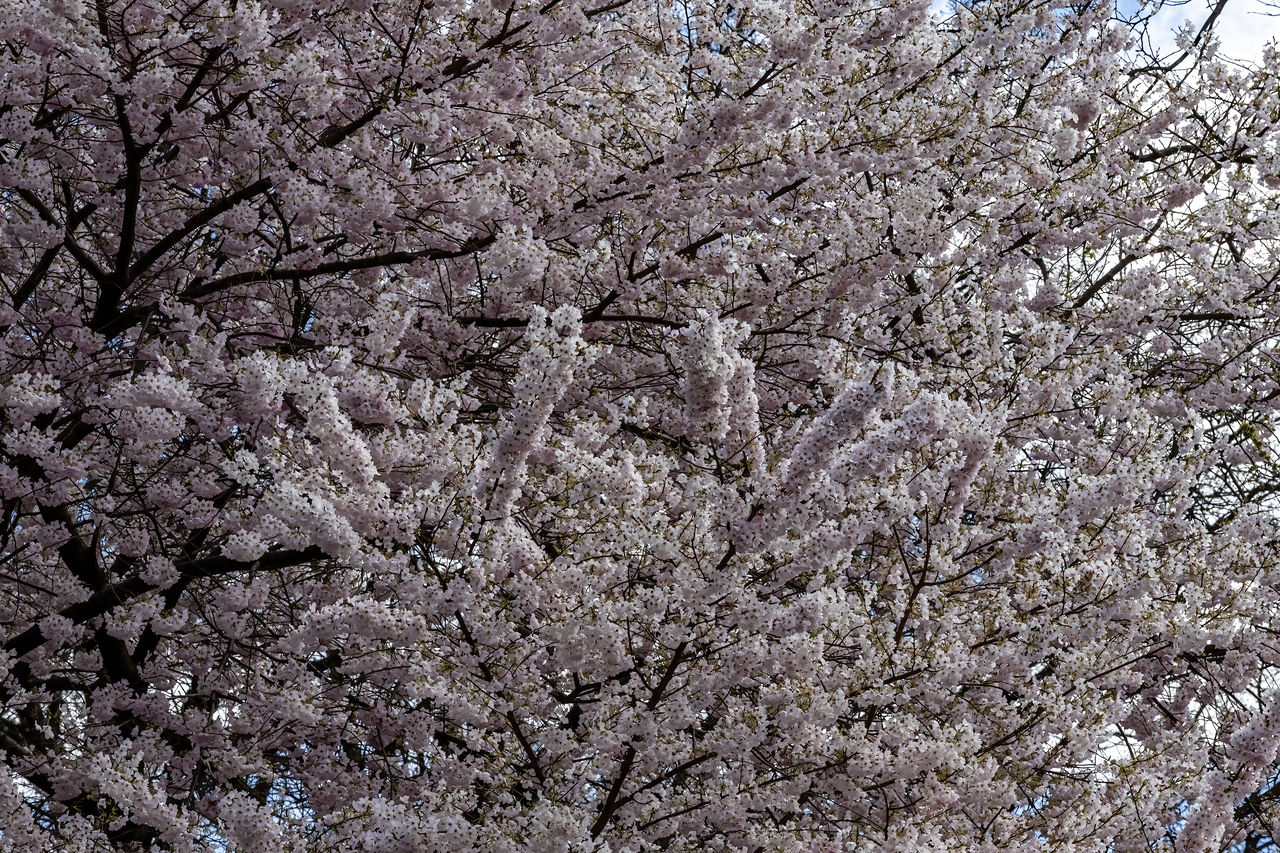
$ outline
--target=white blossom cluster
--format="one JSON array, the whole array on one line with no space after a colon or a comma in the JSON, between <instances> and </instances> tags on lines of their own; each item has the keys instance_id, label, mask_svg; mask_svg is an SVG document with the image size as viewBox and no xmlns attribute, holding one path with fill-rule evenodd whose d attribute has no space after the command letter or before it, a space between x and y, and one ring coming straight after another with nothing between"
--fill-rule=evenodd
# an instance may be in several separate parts
<instances>
[{"instance_id":1,"label":"white blossom cluster","mask_svg":"<svg viewBox=\"0 0 1280 853\"><path fill-rule=\"evenodd\" d=\"M704 853L1268 851L1280 813L1280 466L1280 71L1219 59L1210 29L1157 56L1142 27L1170 2L836 0L796 3L408 0L6 0L0 40L0 851Z\"/></svg>"}]
</instances>

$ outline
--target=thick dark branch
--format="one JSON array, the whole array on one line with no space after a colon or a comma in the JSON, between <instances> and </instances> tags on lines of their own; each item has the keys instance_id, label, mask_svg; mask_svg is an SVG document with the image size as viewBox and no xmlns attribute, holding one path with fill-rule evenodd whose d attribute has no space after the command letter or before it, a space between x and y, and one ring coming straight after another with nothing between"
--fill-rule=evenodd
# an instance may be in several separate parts
<instances>
[{"instance_id":1,"label":"thick dark branch","mask_svg":"<svg viewBox=\"0 0 1280 853\"><path fill-rule=\"evenodd\" d=\"M771 63L769 67L761 74L759 78L738 97L744 100L754 94L761 88L777 77L785 68L780 66L776 63Z\"/></svg>"},{"instance_id":2,"label":"thick dark branch","mask_svg":"<svg viewBox=\"0 0 1280 853\"><path fill-rule=\"evenodd\" d=\"M694 258L700 248L724 236L724 232L715 231L674 251L675 256ZM636 282L644 279L658 271L661 266L657 261L640 270L629 272L627 279L630 282Z\"/></svg>"},{"instance_id":3,"label":"thick dark branch","mask_svg":"<svg viewBox=\"0 0 1280 853\"><path fill-rule=\"evenodd\" d=\"M25 280L13 293L11 297L11 304L16 309L21 309L34 293L36 289L46 276L63 245L59 244L45 250Z\"/></svg>"},{"instance_id":4,"label":"thick dark branch","mask_svg":"<svg viewBox=\"0 0 1280 853\"><path fill-rule=\"evenodd\" d=\"M625 314L607 314L598 316L584 316L584 322L623 322L656 325L677 329L684 328L688 323L665 318ZM527 319L503 317L493 318L476 315L463 315L456 318L458 323L483 328L524 328L528 323Z\"/></svg>"},{"instance_id":5,"label":"thick dark branch","mask_svg":"<svg viewBox=\"0 0 1280 853\"><path fill-rule=\"evenodd\" d=\"M184 91L175 103L171 111L162 118L157 127L155 136L157 140L166 133L172 126L173 116L186 110L190 105L203 82L215 64L223 56L227 46L218 46L211 49L201 64L196 70Z\"/></svg>"},{"instance_id":6,"label":"thick dark branch","mask_svg":"<svg viewBox=\"0 0 1280 853\"><path fill-rule=\"evenodd\" d=\"M716 753L704 753L673 767L669 770L637 788L629 794L618 801L618 808L634 800L636 796L665 782L675 779L694 767L716 757Z\"/></svg>"},{"instance_id":7,"label":"thick dark branch","mask_svg":"<svg viewBox=\"0 0 1280 853\"><path fill-rule=\"evenodd\" d=\"M165 254L195 231L206 225L218 216L229 211L238 204L253 198L271 189L271 181L264 178L222 198L190 217L178 228L168 234L135 261L129 273L130 281L136 280L139 274L151 266Z\"/></svg>"},{"instance_id":8,"label":"thick dark branch","mask_svg":"<svg viewBox=\"0 0 1280 853\"><path fill-rule=\"evenodd\" d=\"M515 9L515 2L508 6L504 16L504 21L500 31L480 45L480 50L487 50L502 45L506 40L527 28L531 22L527 21L513 28L511 26L511 19Z\"/></svg>"},{"instance_id":9,"label":"thick dark branch","mask_svg":"<svg viewBox=\"0 0 1280 853\"><path fill-rule=\"evenodd\" d=\"M319 547L313 546L300 551L286 550L269 552L256 561L246 562L219 556L181 562L175 565L181 579L190 580L215 577L241 571L272 570L311 563L323 559L324 553ZM58 613L78 626L160 588L135 576L98 590L86 600L65 607ZM6 641L2 648L20 658L42 645L47 639L37 624Z\"/></svg>"},{"instance_id":10,"label":"thick dark branch","mask_svg":"<svg viewBox=\"0 0 1280 853\"><path fill-rule=\"evenodd\" d=\"M512 730L528 759L535 776L540 783L545 783L545 775L538 758L530 743L524 733L513 711L507 711L505 717L512 727Z\"/></svg>"},{"instance_id":11,"label":"thick dark branch","mask_svg":"<svg viewBox=\"0 0 1280 853\"><path fill-rule=\"evenodd\" d=\"M31 297L44 279L52 265L60 248L67 243L74 232L97 208L96 204L90 203L75 211L65 224L64 243L48 248L44 253L24 282L12 295L12 304L15 309L20 309Z\"/></svg>"},{"instance_id":12,"label":"thick dark branch","mask_svg":"<svg viewBox=\"0 0 1280 853\"><path fill-rule=\"evenodd\" d=\"M722 231L714 231L678 250L676 254L683 257L696 257L698 250L703 247L717 240L724 235Z\"/></svg>"},{"instance_id":13,"label":"thick dark branch","mask_svg":"<svg viewBox=\"0 0 1280 853\"><path fill-rule=\"evenodd\" d=\"M1130 253L1125 255L1122 259L1082 293L1072 305L1073 309L1079 309L1086 304L1111 281L1140 256Z\"/></svg>"},{"instance_id":14,"label":"thick dark branch","mask_svg":"<svg viewBox=\"0 0 1280 853\"><path fill-rule=\"evenodd\" d=\"M591 838L596 838L601 834L623 802L620 798L622 789L633 765L638 751L634 744L629 744L624 753L618 770L599 814L591 829ZM658 683L654 688L646 705L647 710L655 711L678 667L683 661L688 641L682 641L674 650L670 660Z\"/></svg>"},{"instance_id":15,"label":"thick dark branch","mask_svg":"<svg viewBox=\"0 0 1280 853\"><path fill-rule=\"evenodd\" d=\"M96 330L105 325L116 310L130 283L129 271L135 243L142 185L142 159L145 153L135 144L124 98L118 94L115 98L118 125L121 131L125 158L124 195L119 241L112 274L100 282L99 294L89 325Z\"/></svg>"},{"instance_id":16,"label":"thick dark branch","mask_svg":"<svg viewBox=\"0 0 1280 853\"><path fill-rule=\"evenodd\" d=\"M798 188L809 180L809 176L803 176L774 191L767 196L767 201L772 202L786 194Z\"/></svg>"},{"instance_id":17,"label":"thick dark branch","mask_svg":"<svg viewBox=\"0 0 1280 853\"><path fill-rule=\"evenodd\" d=\"M73 222L76 228L96 207L92 205L87 206L66 223L60 223L51 210L30 190L23 188L17 188L16 193L33 208L43 221L51 225L63 227L65 236L62 244L91 276L100 283L106 281L110 275L89 255L87 251L72 239Z\"/></svg>"},{"instance_id":18,"label":"thick dark branch","mask_svg":"<svg viewBox=\"0 0 1280 853\"><path fill-rule=\"evenodd\" d=\"M619 9L629 4L632 0L613 0L613 1L600 6L585 10L583 13L584 17L590 18L602 14Z\"/></svg>"},{"instance_id":19,"label":"thick dark branch","mask_svg":"<svg viewBox=\"0 0 1280 853\"><path fill-rule=\"evenodd\" d=\"M583 315L583 321L588 323L597 321L604 315L604 311L616 301L620 295L618 291L611 289L607 295L595 306Z\"/></svg>"},{"instance_id":20,"label":"thick dark branch","mask_svg":"<svg viewBox=\"0 0 1280 853\"><path fill-rule=\"evenodd\" d=\"M327 128L317 137L317 146L331 149L353 134L357 132L373 120L385 110L385 103L378 103L369 108L362 115L345 125L335 125Z\"/></svg>"},{"instance_id":21,"label":"thick dark branch","mask_svg":"<svg viewBox=\"0 0 1280 853\"><path fill-rule=\"evenodd\" d=\"M56 525L66 530L67 539L57 550L67 568L81 583L93 590L102 590L106 585L106 576L99 563L93 549L80 535L78 526L65 506L37 504L38 510L45 524ZM25 455L11 455L10 459L21 476L35 483L44 479L44 470L38 461Z\"/></svg>"},{"instance_id":22,"label":"thick dark branch","mask_svg":"<svg viewBox=\"0 0 1280 853\"><path fill-rule=\"evenodd\" d=\"M303 280L329 275L340 275L361 270L410 264L420 260L445 260L468 256L483 249L494 242L495 235L488 235L467 241L454 250L437 248L414 251L401 251L325 263L309 268L271 269L248 271L234 274L189 287L183 294L183 298L192 299L208 296L239 285L262 282Z\"/></svg>"}]
</instances>

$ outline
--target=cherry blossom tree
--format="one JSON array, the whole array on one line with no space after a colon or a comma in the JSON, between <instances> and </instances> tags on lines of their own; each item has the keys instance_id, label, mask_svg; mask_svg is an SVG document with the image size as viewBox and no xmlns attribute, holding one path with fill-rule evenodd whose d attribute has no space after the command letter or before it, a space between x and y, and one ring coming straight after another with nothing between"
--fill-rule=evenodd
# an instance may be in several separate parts
<instances>
[{"instance_id":1,"label":"cherry blossom tree","mask_svg":"<svg viewBox=\"0 0 1280 853\"><path fill-rule=\"evenodd\" d=\"M354 851L1262 851L1272 845L1280 732L1277 412L1280 378L1280 55L1255 68L1217 59L1211 28L1183 33L1177 53L1153 56L1140 30L1153 10L1092 0L988 0L941 9L926 0L672 0L9 0L0 19L0 643L0 851Z\"/></svg>"}]
</instances>

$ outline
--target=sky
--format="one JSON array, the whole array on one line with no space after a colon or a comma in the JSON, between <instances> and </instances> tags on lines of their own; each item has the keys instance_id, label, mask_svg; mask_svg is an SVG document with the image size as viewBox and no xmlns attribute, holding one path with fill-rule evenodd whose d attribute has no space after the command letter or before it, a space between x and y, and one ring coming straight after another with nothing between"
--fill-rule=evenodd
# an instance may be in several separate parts
<instances>
[{"instance_id":1,"label":"sky","mask_svg":"<svg viewBox=\"0 0 1280 853\"><path fill-rule=\"evenodd\" d=\"M1217 28L1221 53L1232 58L1251 61L1260 61L1263 47L1271 39L1280 39L1280 0L1230 0L1219 20ZM1152 30L1153 36L1157 33L1168 34L1163 46L1173 48L1172 34L1184 21L1191 20L1198 29L1207 17L1213 4L1210 0L1187 0L1182 5L1162 10ZM1123 10L1137 6L1133 0L1119 0L1117 5Z\"/></svg>"},{"instance_id":2,"label":"sky","mask_svg":"<svg viewBox=\"0 0 1280 853\"><path fill-rule=\"evenodd\" d=\"M1219 19L1217 29L1222 53L1235 59L1257 62L1261 60L1263 47L1270 39L1280 40L1280 0L1228 0L1228 5ZM1159 15L1152 30L1153 36L1158 36L1157 46L1172 50L1174 45L1173 32L1189 19L1198 30L1211 11L1213 0L1174 0ZM1133 12L1138 6L1138 0L1115 0L1121 12ZM950 6L949 0L933 0L934 9L943 10Z\"/></svg>"}]
</instances>

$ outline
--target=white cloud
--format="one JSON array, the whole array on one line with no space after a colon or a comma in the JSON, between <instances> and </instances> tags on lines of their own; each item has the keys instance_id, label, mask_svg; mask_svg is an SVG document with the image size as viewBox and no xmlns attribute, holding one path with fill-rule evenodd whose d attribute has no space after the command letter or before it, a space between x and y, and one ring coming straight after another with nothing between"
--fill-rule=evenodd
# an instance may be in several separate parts
<instances>
[{"instance_id":1,"label":"white cloud","mask_svg":"<svg viewBox=\"0 0 1280 853\"><path fill-rule=\"evenodd\" d=\"M1240 60L1256 62L1261 60L1264 46L1271 40L1280 38L1280 5L1274 0L1229 0L1217 23L1216 30L1220 43L1220 52L1225 56ZM1189 20L1197 31L1207 18L1214 4L1211 0L1193 0L1183 4L1164 8L1152 22L1150 32L1156 46L1164 50L1173 50L1173 33ZM1121 2L1121 7L1134 4Z\"/></svg>"},{"instance_id":2,"label":"white cloud","mask_svg":"<svg viewBox=\"0 0 1280 853\"><path fill-rule=\"evenodd\" d=\"M1223 53L1234 58L1250 60L1260 60L1264 46L1269 40L1280 39L1280 8L1273 3L1265 3L1260 0L1237 0L1228 5L1220 20L1218 32Z\"/></svg>"},{"instance_id":3,"label":"white cloud","mask_svg":"<svg viewBox=\"0 0 1280 853\"><path fill-rule=\"evenodd\" d=\"M1280 0L1229 0L1217 23L1221 54L1235 59L1256 62L1261 60L1263 48L1270 40L1280 41ZM1189 20L1197 31L1207 18L1215 4L1215 0L1172 0L1153 21L1150 32L1155 46L1166 52L1174 50L1174 32ZM935 13L945 16L952 7L951 0L933 0L932 7ZM1117 7L1123 13L1131 13L1138 8L1138 0L1116 0Z\"/></svg>"}]
</instances>

